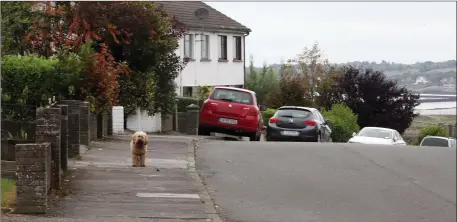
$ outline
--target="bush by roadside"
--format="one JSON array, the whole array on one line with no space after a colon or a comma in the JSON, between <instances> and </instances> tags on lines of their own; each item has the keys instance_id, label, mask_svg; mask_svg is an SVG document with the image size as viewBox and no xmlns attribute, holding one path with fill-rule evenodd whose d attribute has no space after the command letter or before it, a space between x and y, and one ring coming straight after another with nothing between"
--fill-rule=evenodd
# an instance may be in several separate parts
<instances>
[{"instance_id":1,"label":"bush by roadside","mask_svg":"<svg viewBox=\"0 0 457 222\"><path fill-rule=\"evenodd\" d=\"M422 140L425 136L439 136L446 137L448 136L448 132L444 127L437 125L427 125L420 130L418 141L417 140L416 145L419 145Z\"/></svg>"},{"instance_id":2,"label":"bush by roadside","mask_svg":"<svg viewBox=\"0 0 457 222\"><path fill-rule=\"evenodd\" d=\"M326 119L331 121L330 126L332 130L331 139L332 137L333 142L347 142L351 137L353 132L358 132L360 128L357 123L357 115L353 113L350 108L343 104L334 104L329 111L323 110L322 114Z\"/></svg>"},{"instance_id":3,"label":"bush by roadside","mask_svg":"<svg viewBox=\"0 0 457 222\"><path fill-rule=\"evenodd\" d=\"M263 112L262 113L262 114L264 125L267 125L269 121L270 118L275 114L276 110L276 109L269 108L267 109Z\"/></svg>"},{"instance_id":4,"label":"bush by roadside","mask_svg":"<svg viewBox=\"0 0 457 222\"><path fill-rule=\"evenodd\" d=\"M200 99L189 97L177 97L177 104L178 112L186 112L186 107L192 104L199 105L197 106L201 107L205 99Z\"/></svg>"}]
</instances>

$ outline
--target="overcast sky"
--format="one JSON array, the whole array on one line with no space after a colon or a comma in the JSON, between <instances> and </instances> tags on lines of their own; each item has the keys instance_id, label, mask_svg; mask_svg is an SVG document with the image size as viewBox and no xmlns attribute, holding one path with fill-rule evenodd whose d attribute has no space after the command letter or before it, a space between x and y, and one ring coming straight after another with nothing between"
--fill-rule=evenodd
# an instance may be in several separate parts
<instances>
[{"instance_id":1,"label":"overcast sky","mask_svg":"<svg viewBox=\"0 0 457 222\"><path fill-rule=\"evenodd\" d=\"M206 2L207 4L253 30L246 40L246 55L254 54L256 65L260 65L265 61L270 64L280 62L281 58L285 60L295 56L306 46L310 47L314 42L318 42L330 62L371 61L381 62L382 60L401 63L411 63L427 61L440 61L456 59L456 2L451 2Z\"/></svg>"}]
</instances>

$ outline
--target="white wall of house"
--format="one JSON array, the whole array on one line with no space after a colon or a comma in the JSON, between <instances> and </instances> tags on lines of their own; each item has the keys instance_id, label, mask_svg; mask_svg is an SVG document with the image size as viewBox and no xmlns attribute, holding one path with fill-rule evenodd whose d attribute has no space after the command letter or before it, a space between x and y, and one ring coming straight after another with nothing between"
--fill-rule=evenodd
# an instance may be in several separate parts
<instances>
[{"instance_id":1,"label":"white wall of house","mask_svg":"<svg viewBox=\"0 0 457 222\"><path fill-rule=\"evenodd\" d=\"M131 130L132 131L143 131L147 133L156 132L160 132L161 130L161 114L159 113L153 116L149 116L147 112L148 111L140 110L138 107L135 115L129 115L127 119L127 129Z\"/></svg>"},{"instance_id":2,"label":"white wall of house","mask_svg":"<svg viewBox=\"0 0 457 222\"><path fill-rule=\"evenodd\" d=\"M124 110L123 106L113 106L112 109L112 118L113 134L123 134L124 132Z\"/></svg>"},{"instance_id":3,"label":"white wall of house","mask_svg":"<svg viewBox=\"0 0 457 222\"><path fill-rule=\"evenodd\" d=\"M192 47L192 56L193 60L188 62L187 65L174 82L178 85L177 94L182 96L180 87L185 86L202 86L231 85L244 85L244 55L243 40L244 42L243 34L212 32L190 31L188 32L193 36ZM227 61L223 62L219 61L219 54L221 47L219 35L227 36ZM209 60L202 60L202 43L201 39L202 33L209 36L209 42L208 53ZM241 61L234 61L235 55L235 43L234 36L238 36L241 37ZM185 58L185 49L184 44L185 40L184 38L180 40L180 45L176 52L181 58Z\"/></svg>"}]
</instances>

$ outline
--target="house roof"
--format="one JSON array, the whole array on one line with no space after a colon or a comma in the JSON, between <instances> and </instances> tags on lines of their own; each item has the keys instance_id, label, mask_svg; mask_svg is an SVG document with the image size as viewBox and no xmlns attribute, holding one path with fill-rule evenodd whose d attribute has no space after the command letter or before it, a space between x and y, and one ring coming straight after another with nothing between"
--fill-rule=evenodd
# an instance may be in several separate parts
<instances>
[{"instance_id":1,"label":"house roof","mask_svg":"<svg viewBox=\"0 0 457 222\"><path fill-rule=\"evenodd\" d=\"M190 28L197 28L210 29L223 30L240 31L249 33L252 30L250 29L220 12L201 1L158 1L154 2L159 6L163 6L164 11L171 16L175 16L179 21L183 23ZM209 17L201 21L195 16L195 11L200 8L206 8L209 13Z\"/></svg>"}]
</instances>

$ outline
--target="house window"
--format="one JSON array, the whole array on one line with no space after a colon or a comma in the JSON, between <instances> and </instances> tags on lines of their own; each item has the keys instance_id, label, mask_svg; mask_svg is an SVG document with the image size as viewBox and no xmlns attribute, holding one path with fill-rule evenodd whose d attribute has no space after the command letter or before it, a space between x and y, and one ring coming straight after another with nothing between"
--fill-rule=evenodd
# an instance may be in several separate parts
<instances>
[{"instance_id":1,"label":"house window","mask_svg":"<svg viewBox=\"0 0 457 222\"><path fill-rule=\"evenodd\" d=\"M193 58L193 35L191 34L186 34L184 38L184 58Z\"/></svg>"},{"instance_id":2,"label":"house window","mask_svg":"<svg viewBox=\"0 0 457 222\"><path fill-rule=\"evenodd\" d=\"M184 86L183 89L183 91L182 96L185 97L192 97L192 93L193 89L192 91L193 88L188 86Z\"/></svg>"},{"instance_id":3,"label":"house window","mask_svg":"<svg viewBox=\"0 0 457 222\"><path fill-rule=\"evenodd\" d=\"M242 52L241 37L239 36L234 36L234 60L242 60Z\"/></svg>"},{"instance_id":4,"label":"house window","mask_svg":"<svg viewBox=\"0 0 457 222\"><path fill-rule=\"evenodd\" d=\"M219 51L219 60L227 60L227 36L219 35L219 42L220 46Z\"/></svg>"},{"instance_id":5,"label":"house window","mask_svg":"<svg viewBox=\"0 0 457 222\"><path fill-rule=\"evenodd\" d=\"M209 35L201 35L201 59L209 60Z\"/></svg>"}]
</instances>

